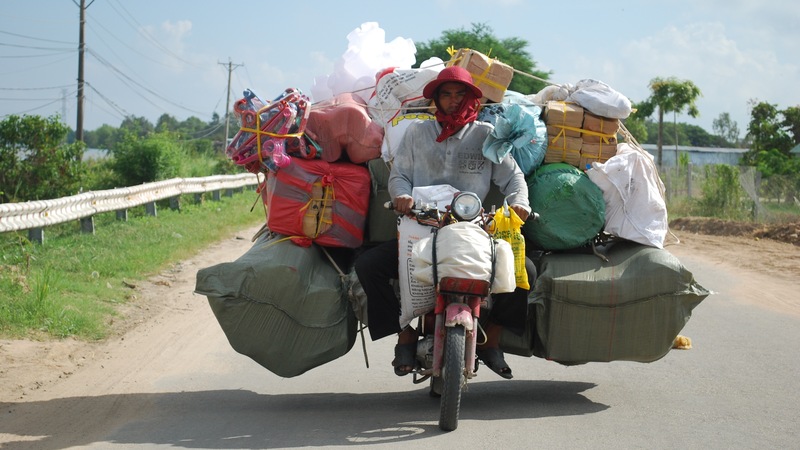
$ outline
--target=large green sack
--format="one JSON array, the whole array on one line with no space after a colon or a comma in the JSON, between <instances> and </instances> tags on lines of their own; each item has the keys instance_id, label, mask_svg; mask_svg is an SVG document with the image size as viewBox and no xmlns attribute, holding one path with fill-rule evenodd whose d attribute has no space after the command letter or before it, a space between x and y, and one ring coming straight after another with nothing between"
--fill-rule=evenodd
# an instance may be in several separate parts
<instances>
[{"instance_id":1,"label":"large green sack","mask_svg":"<svg viewBox=\"0 0 800 450\"><path fill-rule=\"evenodd\" d=\"M264 235L244 254L234 262L222 263L198 271L195 292L207 296L211 309L234 350L251 358L270 371L282 377L293 377L346 354L352 347L355 341L357 321L345 295L339 273L316 245L302 248L281 236Z\"/></svg>"},{"instance_id":2,"label":"large green sack","mask_svg":"<svg viewBox=\"0 0 800 450\"><path fill-rule=\"evenodd\" d=\"M529 220L523 225L522 234L536 247L543 250L564 250L577 248L589 243L603 228L605 220L605 203L601 189L589 179L587 175L575 167L565 163L554 163L543 165L526 178L531 208L541 216L535 221Z\"/></svg>"},{"instance_id":3,"label":"large green sack","mask_svg":"<svg viewBox=\"0 0 800 450\"><path fill-rule=\"evenodd\" d=\"M669 352L675 338L688 321L692 310L710 293L695 281L692 274L668 251L631 242L620 242L600 249L609 261L605 262L594 254L550 254L543 257L539 277L533 290L536 326L534 355L566 364L623 360L645 362L651 362L661 358Z\"/></svg>"}]
</instances>

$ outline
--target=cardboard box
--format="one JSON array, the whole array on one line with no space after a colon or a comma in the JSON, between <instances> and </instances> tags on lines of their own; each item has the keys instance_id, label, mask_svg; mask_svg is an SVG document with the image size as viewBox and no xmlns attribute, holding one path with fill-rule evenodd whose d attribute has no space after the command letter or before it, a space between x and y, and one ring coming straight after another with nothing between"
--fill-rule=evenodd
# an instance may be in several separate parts
<instances>
[{"instance_id":1,"label":"cardboard box","mask_svg":"<svg viewBox=\"0 0 800 450\"><path fill-rule=\"evenodd\" d=\"M447 65L451 66L453 65L463 67L469 71L472 76L474 82L482 91L485 98L494 102L502 102L504 94L510 83L513 77L514 71L512 67L503 63L496 59L492 59L485 55L475 50L461 48L450 60Z\"/></svg>"},{"instance_id":2,"label":"cardboard box","mask_svg":"<svg viewBox=\"0 0 800 450\"><path fill-rule=\"evenodd\" d=\"M544 163L564 162L574 166L579 167L580 161L580 154L583 143L581 138L559 135L548 135L548 143L545 155Z\"/></svg>"},{"instance_id":3,"label":"cardboard box","mask_svg":"<svg viewBox=\"0 0 800 450\"><path fill-rule=\"evenodd\" d=\"M584 170L593 162L598 162L603 163L616 154L617 150L617 145L615 137L613 143L608 144L599 142L595 143L583 141L580 153L580 164L578 167Z\"/></svg>"},{"instance_id":4,"label":"cardboard box","mask_svg":"<svg viewBox=\"0 0 800 450\"><path fill-rule=\"evenodd\" d=\"M558 136L562 135L568 137L581 138L581 132L579 127L575 127L564 125L546 125L547 129L547 134L551 136Z\"/></svg>"},{"instance_id":5,"label":"cardboard box","mask_svg":"<svg viewBox=\"0 0 800 450\"><path fill-rule=\"evenodd\" d=\"M584 142L598 143L602 142L606 144L616 143L616 136L621 126L619 119L615 119L607 118L595 115L585 111L582 129L587 130L582 134Z\"/></svg>"},{"instance_id":6,"label":"cardboard box","mask_svg":"<svg viewBox=\"0 0 800 450\"><path fill-rule=\"evenodd\" d=\"M548 101L545 107L545 122L548 128L548 134L556 136L563 132L564 135L572 137L580 137L584 119L584 109L579 105L562 101Z\"/></svg>"}]
</instances>

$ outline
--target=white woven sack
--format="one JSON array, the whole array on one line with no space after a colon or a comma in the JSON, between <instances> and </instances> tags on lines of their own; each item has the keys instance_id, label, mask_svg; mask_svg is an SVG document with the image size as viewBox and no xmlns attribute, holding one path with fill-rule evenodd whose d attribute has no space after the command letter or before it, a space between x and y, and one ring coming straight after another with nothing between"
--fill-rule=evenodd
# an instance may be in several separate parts
<instances>
[{"instance_id":1,"label":"white woven sack","mask_svg":"<svg viewBox=\"0 0 800 450\"><path fill-rule=\"evenodd\" d=\"M616 154L604 163L593 162L591 169L586 172L590 179L601 188L606 206L605 217L605 231L613 235L656 248L662 248L668 231L667 208L662 194L663 184L658 176L652 156L644 151L640 151L626 143L620 143Z\"/></svg>"},{"instance_id":2,"label":"white woven sack","mask_svg":"<svg viewBox=\"0 0 800 450\"><path fill-rule=\"evenodd\" d=\"M460 222L443 227L439 230L436 242L438 278L453 277L490 281L492 274L492 238L478 225L466 222ZM516 286L514 270L513 252L509 243L503 240L494 240L495 245L494 278L491 288L492 293L513 292ZM426 285L433 285L433 237L427 237L418 241L411 250L415 268L412 274L416 280Z\"/></svg>"},{"instance_id":3,"label":"white woven sack","mask_svg":"<svg viewBox=\"0 0 800 450\"><path fill-rule=\"evenodd\" d=\"M432 285L419 282L411 275L415 270L415 263L412 250L415 244L420 240L429 237L432 227L419 224L415 219L404 216L400 219L398 227L399 263L399 287L401 312L399 322L400 327L403 328L410 323L413 318L424 314L433 309L436 297L435 289Z\"/></svg>"}]
</instances>

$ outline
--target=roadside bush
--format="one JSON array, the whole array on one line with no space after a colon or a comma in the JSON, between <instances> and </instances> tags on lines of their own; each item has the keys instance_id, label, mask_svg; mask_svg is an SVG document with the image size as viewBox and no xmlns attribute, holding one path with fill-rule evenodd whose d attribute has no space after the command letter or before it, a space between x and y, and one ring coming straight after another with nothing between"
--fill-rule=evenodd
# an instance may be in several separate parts
<instances>
[{"instance_id":1,"label":"roadside bush","mask_svg":"<svg viewBox=\"0 0 800 450\"><path fill-rule=\"evenodd\" d=\"M76 194L81 182L83 171L82 159L85 148L82 142L67 144L66 139L70 129L56 116L46 118L39 116L21 116L11 115L0 122L0 202L5 203L52 199Z\"/></svg>"},{"instance_id":2,"label":"roadside bush","mask_svg":"<svg viewBox=\"0 0 800 450\"><path fill-rule=\"evenodd\" d=\"M143 138L139 138L128 133L121 142L111 150L113 157L112 167L119 178L121 186L130 186L177 177L181 172L181 167L185 153L178 142L168 133L155 133Z\"/></svg>"},{"instance_id":3,"label":"roadside bush","mask_svg":"<svg viewBox=\"0 0 800 450\"><path fill-rule=\"evenodd\" d=\"M702 187L703 196L698 202L703 215L733 220L751 220L753 216L755 205L741 186L739 180L739 170L738 166L722 165L707 165L705 169L705 177Z\"/></svg>"}]
</instances>

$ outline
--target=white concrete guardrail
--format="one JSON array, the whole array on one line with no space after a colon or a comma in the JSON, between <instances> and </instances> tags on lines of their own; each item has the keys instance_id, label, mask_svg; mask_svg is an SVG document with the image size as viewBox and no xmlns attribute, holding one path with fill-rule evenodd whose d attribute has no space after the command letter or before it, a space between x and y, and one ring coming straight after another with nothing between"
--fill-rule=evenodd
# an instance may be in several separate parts
<instances>
[{"instance_id":1,"label":"white concrete guardrail","mask_svg":"<svg viewBox=\"0 0 800 450\"><path fill-rule=\"evenodd\" d=\"M145 204L150 215L155 215L155 202L164 199L177 199L183 194L199 194L207 192L215 192L215 199L219 199L218 193L223 190L232 190L260 184L260 178L250 172L233 175L219 175L196 178L177 178L129 187L100 191L91 191L58 199L0 204L0 232L24 230L39 230L29 234L33 240L41 242L41 228L74 220L81 220L83 231L94 232L93 222L88 221L96 214L111 211L118 211L118 217L127 218L127 209Z\"/></svg>"}]
</instances>

